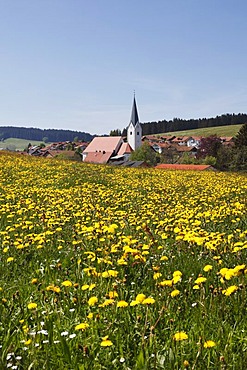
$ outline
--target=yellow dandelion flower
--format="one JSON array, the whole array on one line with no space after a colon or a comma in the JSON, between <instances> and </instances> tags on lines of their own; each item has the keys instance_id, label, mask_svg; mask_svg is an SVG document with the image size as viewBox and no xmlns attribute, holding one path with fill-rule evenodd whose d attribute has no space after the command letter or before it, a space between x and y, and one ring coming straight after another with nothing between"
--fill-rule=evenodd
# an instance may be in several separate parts
<instances>
[{"instance_id":1,"label":"yellow dandelion flower","mask_svg":"<svg viewBox=\"0 0 247 370\"><path fill-rule=\"evenodd\" d=\"M31 343L31 339L28 340L23 343L26 345L30 345Z\"/></svg>"},{"instance_id":2,"label":"yellow dandelion flower","mask_svg":"<svg viewBox=\"0 0 247 370\"><path fill-rule=\"evenodd\" d=\"M172 287L173 283L173 280L164 280L160 282L159 285L162 286Z\"/></svg>"},{"instance_id":3,"label":"yellow dandelion flower","mask_svg":"<svg viewBox=\"0 0 247 370\"><path fill-rule=\"evenodd\" d=\"M210 272L208 271L212 270L213 266L211 265L207 265L202 269L206 272Z\"/></svg>"},{"instance_id":4,"label":"yellow dandelion flower","mask_svg":"<svg viewBox=\"0 0 247 370\"><path fill-rule=\"evenodd\" d=\"M180 276L182 276L182 272L178 270L177 270L173 273L173 277L178 276L182 277Z\"/></svg>"},{"instance_id":5,"label":"yellow dandelion flower","mask_svg":"<svg viewBox=\"0 0 247 370\"><path fill-rule=\"evenodd\" d=\"M63 282L62 281L62 285L66 287L71 287L73 285L71 281L67 280Z\"/></svg>"},{"instance_id":6,"label":"yellow dandelion flower","mask_svg":"<svg viewBox=\"0 0 247 370\"><path fill-rule=\"evenodd\" d=\"M153 279L156 280L160 277L162 276L162 274L158 272L153 275Z\"/></svg>"},{"instance_id":7,"label":"yellow dandelion flower","mask_svg":"<svg viewBox=\"0 0 247 370\"><path fill-rule=\"evenodd\" d=\"M193 289L196 290L200 289L199 284L198 286L197 284L193 286Z\"/></svg>"},{"instance_id":8,"label":"yellow dandelion flower","mask_svg":"<svg viewBox=\"0 0 247 370\"><path fill-rule=\"evenodd\" d=\"M37 278L33 278L31 281L32 284L37 284L38 283L38 279Z\"/></svg>"},{"instance_id":9,"label":"yellow dandelion flower","mask_svg":"<svg viewBox=\"0 0 247 370\"><path fill-rule=\"evenodd\" d=\"M149 297L145 299L142 301L142 304L148 304L146 305L154 304L155 303L155 299L151 297Z\"/></svg>"},{"instance_id":10,"label":"yellow dandelion flower","mask_svg":"<svg viewBox=\"0 0 247 370\"><path fill-rule=\"evenodd\" d=\"M7 263L11 262L15 259L12 257L8 257L7 259Z\"/></svg>"},{"instance_id":11,"label":"yellow dandelion flower","mask_svg":"<svg viewBox=\"0 0 247 370\"><path fill-rule=\"evenodd\" d=\"M89 326L89 324L85 322L83 323L81 323L75 326L75 330L79 330L83 331L87 329Z\"/></svg>"},{"instance_id":12,"label":"yellow dandelion flower","mask_svg":"<svg viewBox=\"0 0 247 370\"><path fill-rule=\"evenodd\" d=\"M87 316L88 319L92 319L93 317L93 313L89 313Z\"/></svg>"},{"instance_id":13,"label":"yellow dandelion flower","mask_svg":"<svg viewBox=\"0 0 247 370\"><path fill-rule=\"evenodd\" d=\"M130 305L130 306L134 306L140 304L140 302L136 300L135 300L131 302Z\"/></svg>"},{"instance_id":14,"label":"yellow dandelion flower","mask_svg":"<svg viewBox=\"0 0 247 370\"><path fill-rule=\"evenodd\" d=\"M117 303L117 307L127 307L128 305L128 303L126 301L122 300Z\"/></svg>"},{"instance_id":15,"label":"yellow dandelion flower","mask_svg":"<svg viewBox=\"0 0 247 370\"><path fill-rule=\"evenodd\" d=\"M229 296L238 290L238 287L235 285L228 287L227 289L222 291L223 294L227 296Z\"/></svg>"},{"instance_id":16,"label":"yellow dandelion flower","mask_svg":"<svg viewBox=\"0 0 247 370\"><path fill-rule=\"evenodd\" d=\"M98 298L95 296L91 297L90 297L88 301L88 305L90 306L94 306L98 301Z\"/></svg>"},{"instance_id":17,"label":"yellow dandelion flower","mask_svg":"<svg viewBox=\"0 0 247 370\"><path fill-rule=\"evenodd\" d=\"M172 280L173 284L176 284L181 281L181 276L179 275L175 275L177 276L174 276Z\"/></svg>"},{"instance_id":18,"label":"yellow dandelion flower","mask_svg":"<svg viewBox=\"0 0 247 370\"><path fill-rule=\"evenodd\" d=\"M82 290L86 290L89 289L89 285L87 284L83 285L81 288Z\"/></svg>"},{"instance_id":19,"label":"yellow dandelion flower","mask_svg":"<svg viewBox=\"0 0 247 370\"><path fill-rule=\"evenodd\" d=\"M103 303L99 305L99 307L103 307L111 305L115 302L114 299L106 299Z\"/></svg>"},{"instance_id":20,"label":"yellow dandelion flower","mask_svg":"<svg viewBox=\"0 0 247 370\"><path fill-rule=\"evenodd\" d=\"M109 337L107 336L103 338L102 337L102 341L100 345L103 347L108 347L113 345L113 342L107 338Z\"/></svg>"},{"instance_id":21,"label":"yellow dandelion flower","mask_svg":"<svg viewBox=\"0 0 247 370\"><path fill-rule=\"evenodd\" d=\"M33 310L37 308L37 304L32 302L30 303L29 303L27 307L28 307L29 310Z\"/></svg>"},{"instance_id":22,"label":"yellow dandelion flower","mask_svg":"<svg viewBox=\"0 0 247 370\"><path fill-rule=\"evenodd\" d=\"M180 341L189 339L188 338L188 336L185 332L181 331L183 332L178 332L174 334L173 339L176 341Z\"/></svg>"},{"instance_id":23,"label":"yellow dandelion flower","mask_svg":"<svg viewBox=\"0 0 247 370\"><path fill-rule=\"evenodd\" d=\"M177 289L176 289L172 291L170 295L172 296L170 297L175 297L180 294L180 291Z\"/></svg>"},{"instance_id":24,"label":"yellow dandelion flower","mask_svg":"<svg viewBox=\"0 0 247 370\"><path fill-rule=\"evenodd\" d=\"M142 301L147 297L143 294L141 293L137 295L135 300L140 303L144 302Z\"/></svg>"},{"instance_id":25,"label":"yellow dandelion flower","mask_svg":"<svg viewBox=\"0 0 247 370\"><path fill-rule=\"evenodd\" d=\"M204 348L211 348L217 345L216 344L214 341L210 340L209 340L205 342L204 343Z\"/></svg>"},{"instance_id":26,"label":"yellow dandelion flower","mask_svg":"<svg viewBox=\"0 0 247 370\"><path fill-rule=\"evenodd\" d=\"M118 293L115 291L110 291L108 294L109 298L112 299L113 298L118 297Z\"/></svg>"},{"instance_id":27,"label":"yellow dandelion flower","mask_svg":"<svg viewBox=\"0 0 247 370\"><path fill-rule=\"evenodd\" d=\"M168 259L168 257L167 256L163 256L159 259L162 261L167 261Z\"/></svg>"},{"instance_id":28,"label":"yellow dandelion flower","mask_svg":"<svg viewBox=\"0 0 247 370\"><path fill-rule=\"evenodd\" d=\"M205 282L206 282L207 278L205 277L199 277L195 280L195 284L198 284L199 285Z\"/></svg>"}]
</instances>

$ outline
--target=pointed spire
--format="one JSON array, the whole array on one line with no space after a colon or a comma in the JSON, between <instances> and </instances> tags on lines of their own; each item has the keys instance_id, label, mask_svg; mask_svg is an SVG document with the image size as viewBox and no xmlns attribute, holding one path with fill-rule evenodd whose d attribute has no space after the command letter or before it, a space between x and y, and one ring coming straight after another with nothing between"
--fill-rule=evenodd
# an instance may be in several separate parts
<instances>
[{"instance_id":1,"label":"pointed spire","mask_svg":"<svg viewBox=\"0 0 247 370\"><path fill-rule=\"evenodd\" d=\"M130 122L132 122L135 127L136 125L139 121L138 113L136 104L135 95L135 90L134 92L134 97L132 109L131 118Z\"/></svg>"}]
</instances>

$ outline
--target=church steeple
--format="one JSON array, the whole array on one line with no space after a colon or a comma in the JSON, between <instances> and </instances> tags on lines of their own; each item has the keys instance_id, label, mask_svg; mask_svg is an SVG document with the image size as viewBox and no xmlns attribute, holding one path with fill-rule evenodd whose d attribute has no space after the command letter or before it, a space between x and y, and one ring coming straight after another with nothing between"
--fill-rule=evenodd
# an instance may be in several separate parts
<instances>
[{"instance_id":1,"label":"church steeple","mask_svg":"<svg viewBox=\"0 0 247 370\"><path fill-rule=\"evenodd\" d=\"M139 147L141 146L142 142L141 143L142 132L142 128L139 122L139 118L137 108L135 96L134 92L134 96L132 108L131 117L129 125L127 129L127 140L132 149L135 150Z\"/></svg>"},{"instance_id":2,"label":"church steeple","mask_svg":"<svg viewBox=\"0 0 247 370\"><path fill-rule=\"evenodd\" d=\"M139 121L138 113L136 104L135 95L134 93L134 97L132 109L131 118L130 122L132 122L135 127L136 125Z\"/></svg>"}]
</instances>

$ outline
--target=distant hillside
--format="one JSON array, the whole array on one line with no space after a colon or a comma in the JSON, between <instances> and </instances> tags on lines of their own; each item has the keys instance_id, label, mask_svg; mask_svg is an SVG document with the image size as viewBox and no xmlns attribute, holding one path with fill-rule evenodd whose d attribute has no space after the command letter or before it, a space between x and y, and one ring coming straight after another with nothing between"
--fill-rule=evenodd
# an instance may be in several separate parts
<instances>
[{"instance_id":1,"label":"distant hillside","mask_svg":"<svg viewBox=\"0 0 247 370\"><path fill-rule=\"evenodd\" d=\"M77 137L79 141L83 141L88 142L92 140L94 136L88 133L76 131L67 130L47 129L32 128L20 127L16 127L0 126L0 140L4 140L9 138L13 138L24 139L30 141L30 142L35 141L55 142L72 141Z\"/></svg>"},{"instance_id":2,"label":"distant hillside","mask_svg":"<svg viewBox=\"0 0 247 370\"><path fill-rule=\"evenodd\" d=\"M242 126L242 124L238 125L220 126L215 127L211 127L196 129L187 130L170 132L163 133L163 135L188 136L199 136L206 137L211 135L215 135L223 137L231 137L236 136L236 135ZM160 134L156 134L158 135L162 135L162 133Z\"/></svg>"},{"instance_id":3,"label":"distant hillside","mask_svg":"<svg viewBox=\"0 0 247 370\"><path fill-rule=\"evenodd\" d=\"M28 146L30 142L33 145L40 145L42 141L27 140L23 139L13 138L9 138L3 141L0 141L0 149L7 149L13 151L17 150L20 151L24 151Z\"/></svg>"},{"instance_id":4,"label":"distant hillside","mask_svg":"<svg viewBox=\"0 0 247 370\"><path fill-rule=\"evenodd\" d=\"M142 131L143 135L150 135L162 133L174 132L191 130L205 128L209 128L223 126L239 125L243 124L247 122L247 114L242 114L225 114L211 118L190 119L188 120L176 118L172 119L174 120L166 121L166 120L142 123Z\"/></svg>"}]
</instances>

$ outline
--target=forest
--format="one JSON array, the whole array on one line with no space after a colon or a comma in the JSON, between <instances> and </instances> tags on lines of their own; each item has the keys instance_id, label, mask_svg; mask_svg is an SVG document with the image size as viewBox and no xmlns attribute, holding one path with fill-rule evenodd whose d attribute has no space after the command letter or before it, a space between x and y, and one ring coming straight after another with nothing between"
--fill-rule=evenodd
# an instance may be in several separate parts
<instances>
[{"instance_id":1,"label":"forest","mask_svg":"<svg viewBox=\"0 0 247 370\"><path fill-rule=\"evenodd\" d=\"M247 114L238 113L240 114L224 114L220 116L217 116L213 118L209 118L189 119L189 120L177 118L168 121L164 120L159 121L149 122L142 123L142 135L150 135L162 133L178 131L210 127L223 126L232 125L243 124L247 122ZM125 136L126 128L123 133L123 136Z\"/></svg>"},{"instance_id":2,"label":"forest","mask_svg":"<svg viewBox=\"0 0 247 370\"><path fill-rule=\"evenodd\" d=\"M88 142L92 140L94 136L88 133L68 130L50 129L29 128L23 127L16 127L0 126L0 140L4 140L10 138L16 138L30 140L49 142L53 142L74 141L75 137L80 141Z\"/></svg>"}]
</instances>

